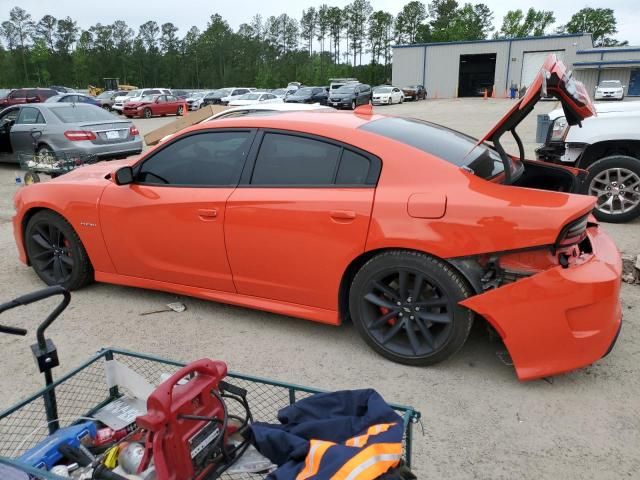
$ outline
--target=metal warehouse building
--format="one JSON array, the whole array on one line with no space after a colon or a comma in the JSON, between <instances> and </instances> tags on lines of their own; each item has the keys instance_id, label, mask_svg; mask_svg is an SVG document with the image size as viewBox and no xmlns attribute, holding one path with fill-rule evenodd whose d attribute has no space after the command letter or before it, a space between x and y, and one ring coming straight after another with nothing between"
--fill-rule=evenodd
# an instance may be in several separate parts
<instances>
[{"instance_id":1,"label":"metal warehouse building","mask_svg":"<svg viewBox=\"0 0 640 480\"><path fill-rule=\"evenodd\" d=\"M511 85L528 86L539 70L548 53L555 53L574 73L574 77L583 82L591 94L600 80L620 80L626 86L625 93L629 95L640 95L640 48L623 47L605 48L593 48L591 34L569 34L536 37L406 45L393 46L393 84L400 86L419 84L425 85L429 97L450 98L460 96L481 96L486 88L490 94L495 86L496 96L504 96Z\"/></svg>"}]
</instances>

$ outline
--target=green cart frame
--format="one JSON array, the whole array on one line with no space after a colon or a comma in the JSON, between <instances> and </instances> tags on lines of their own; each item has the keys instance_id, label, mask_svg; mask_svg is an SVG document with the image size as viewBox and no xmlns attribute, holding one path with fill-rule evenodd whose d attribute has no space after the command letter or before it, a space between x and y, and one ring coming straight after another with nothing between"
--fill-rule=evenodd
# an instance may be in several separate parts
<instances>
[{"instance_id":1,"label":"green cart frame","mask_svg":"<svg viewBox=\"0 0 640 480\"><path fill-rule=\"evenodd\" d=\"M49 435L47 425L57 420L62 427L77 423L81 417L89 417L104 405L126 393L117 386L109 387L105 373L105 361L116 360L128 366L144 377L153 385L161 383L163 374L173 374L186 364L149 355L106 347L82 365L31 396L0 414L0 463L30 474L32 478L44 480L64 480L60 477L19 463L14 459ZM310 395L322 392L313 388L230 372L227 376L234 384L247 390L247 398L255 420L276 423L278 410ZM420 413L410 407L392 404L393 408L402 416L405 426L404 457L406 464L411 465L412 426L420 419ZM45 404L51 391L55 391L58 419L48 418ZM261 479L264 475L248 474L225 474L220 478L227 479Z\"/></svg>"}]
</instances>

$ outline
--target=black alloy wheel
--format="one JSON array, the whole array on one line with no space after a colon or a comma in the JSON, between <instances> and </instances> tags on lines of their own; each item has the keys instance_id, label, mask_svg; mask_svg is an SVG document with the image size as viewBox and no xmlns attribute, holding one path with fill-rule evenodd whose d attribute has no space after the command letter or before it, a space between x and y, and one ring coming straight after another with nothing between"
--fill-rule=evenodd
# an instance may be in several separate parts
<instances>
[{"instance_id":1,"label":"black alloy wheel","mask_svg":"<svg viewBox=\"0 0 640 480\"><path fill-rule=\"evenodd\" d=\"M64 218L51 211L44 210L35 214L29 221L25 230L25 244L28 258L36 274L48 285L61 285L69 289L77 289L91 282L93 278L93 271L87 254L77 234Z\"/></svg>"},{"instance_id":2,"label":"black alloy wheel","mask_svg":"<svg viewBox=\"0 0 640 480\"><path fill-rule=\"evenodd\" d=\"M353 101L352 99L351 106L351 110L355 110L357 105L356 102L355 98Z\"/></svg>"},{"instance_id":3,"label":"black alloy wheel","mask_svg":"<svg viewBox=\"0 0 640 480\"><path fill-rule=\"evenodd\" d=\"M152 117L152 112L150 108L145 108L143 114L144 114L144 118L148 119Z\"/></svg>"},{"instance_id":4,"label":"black alloy wheel","mask_svg":"<svg viewBox=\"0 0 640 480\"><path fill-rule=\"evenodd\" d=\"M350 293L350 314L359 332L372 348L385 357L396 362L412 365L431 365L444 360L460 349L466 340L473 321L473 313L457 303L471 295L470 289L462 277L449 265L437 259L417 252L405 251L390 251L375 257L362 267L354 279Z\"/></svg>"}]
</instances>

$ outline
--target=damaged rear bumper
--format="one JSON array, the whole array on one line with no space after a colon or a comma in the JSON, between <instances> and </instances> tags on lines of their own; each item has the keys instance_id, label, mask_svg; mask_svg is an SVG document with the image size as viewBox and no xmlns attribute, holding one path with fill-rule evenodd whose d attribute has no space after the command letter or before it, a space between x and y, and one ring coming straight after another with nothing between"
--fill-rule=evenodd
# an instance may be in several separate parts
<instances>
[{"instance_id":1,"label":"damaged rear bumper","mask_svg":"<svg viewBox=\"0 0 640 480\"><path fill-rule=\"evenodd\" d=\"M515 282L467 299L460 304L483 316L498 331L513 361L519 380L529 380L562 373L588 365L601 358L612 349L621 325L621 309L619 297L622 266L619 252L611 239L596 227L590 227L588 233L594 253L582 263L564 268L558 266Z\"/></svg>"}]
</instances>

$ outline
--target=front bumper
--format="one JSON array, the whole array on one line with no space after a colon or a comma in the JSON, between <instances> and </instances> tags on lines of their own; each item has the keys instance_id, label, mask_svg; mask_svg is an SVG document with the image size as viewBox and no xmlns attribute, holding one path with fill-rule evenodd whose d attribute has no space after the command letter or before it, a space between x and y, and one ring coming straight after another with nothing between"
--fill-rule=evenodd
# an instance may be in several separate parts
<instances>
[{"instance_id":1,"label":"front bumper","mask_svg":"<svg viewBox=\"0 0 640 480\"><path fill-rule=\"evenodd\" d=\"M143 117L143 110L137 110L137 108L131 108L133 109L125 108L122 113L126 116L134 117L135 118L139 118Z\"/></svg>"},{"instance_id":2,"label":"front bumper","mask_svg":"<svg viewBox=\"0 0 640 480\"><path fill-rule=\"evenodd\" d=\"M465 300L461 304L482 316L498 331L513 361L519 380L530 380L562 373L586 366L598 360L610 351L620 329L622 316L619 296L620 290L622 265L619 252L611 239L596 227L590 227L588 234L594 252L581 263L572 265L565 269L559 266Z\"/></svg>"},{"instance_id":3,"label":"front bumper","mask_svg":"<svg viewBox=\"0 0 640 480\"><path fill-rule=\"evenodd\" d=\"M594 100L604 100L611 99L620 100L624 97L622 92L614 93L609 93L605 92L603 93L596 93L594 96Z\"/></svg>"}]
</instances>

